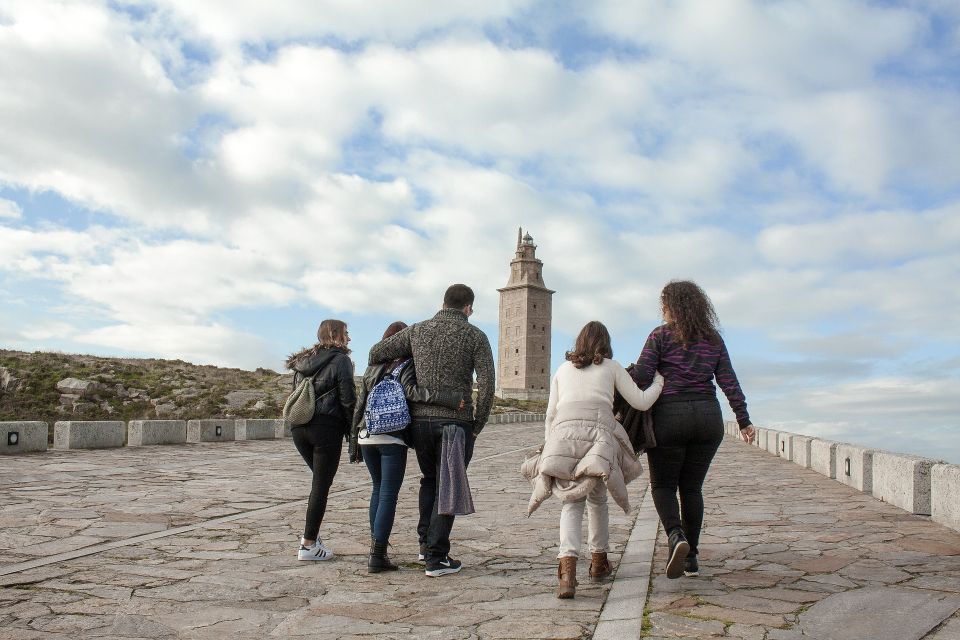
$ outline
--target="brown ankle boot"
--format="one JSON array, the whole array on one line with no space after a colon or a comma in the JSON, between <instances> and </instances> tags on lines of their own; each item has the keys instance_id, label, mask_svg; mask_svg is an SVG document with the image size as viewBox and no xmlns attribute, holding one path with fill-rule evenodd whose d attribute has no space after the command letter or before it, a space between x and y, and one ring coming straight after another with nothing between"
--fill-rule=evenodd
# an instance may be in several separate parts
<instances>
[{"instance_id":1,"label":"brown ankle boot","mask_svg":"<svg viewBox=\"0 0 960 640\"><path fill-rule=\"evenodd\" d=\"M564 557L559 559L557 597L561 599L569 599L574 597L577 584L576 573L577 557Z\"/></svg>"},{"instance_id":2,"label":"brown ankle boot","mask_svg":"<svg viewBox=\"0 0 960 640\"><path fill-rule=\"evenodd\" d=\"M593 552L590 566L589 567L589 575L592 581L596 582L600 581L609 576L612 572L612 567L608 560L606 552Z\"/></svg>"}]
</instances>

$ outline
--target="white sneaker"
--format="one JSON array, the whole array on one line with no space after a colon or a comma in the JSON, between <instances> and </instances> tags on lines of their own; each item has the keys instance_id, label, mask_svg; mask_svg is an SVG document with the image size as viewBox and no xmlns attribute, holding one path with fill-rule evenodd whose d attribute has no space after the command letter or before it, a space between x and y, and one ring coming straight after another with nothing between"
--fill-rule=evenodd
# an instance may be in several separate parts
<instances>
[{"instance_id":1,"label":"white sneaker","mask_svg":"<svg viewBox=\"0 0 960 640\"><path fill-rule=\"evenodd\" d=\"M301 543L298 553L298 560L305 561L303 560L324 561L334 559L334 554L332 550L324 546L321 540L317 539L311 547L306 547Z\"/></svg>"}]
</instances>

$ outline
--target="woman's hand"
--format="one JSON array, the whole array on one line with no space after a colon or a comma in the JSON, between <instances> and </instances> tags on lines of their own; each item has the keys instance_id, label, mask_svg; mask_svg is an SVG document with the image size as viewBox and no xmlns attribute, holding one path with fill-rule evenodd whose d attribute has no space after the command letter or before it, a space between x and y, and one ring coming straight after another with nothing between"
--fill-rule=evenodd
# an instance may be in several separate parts
<instances>
[{"instance_id":1,"label":"woman's hand","mask_svg":"<svg viewBox=\"0 0 960 640\"><path fill-rule=\"evenodd\" d=\"M754 441L756 433L754 426L752 424L740 429L740 436L743 441L750 444Z\"/></svg>"}]
</instances>

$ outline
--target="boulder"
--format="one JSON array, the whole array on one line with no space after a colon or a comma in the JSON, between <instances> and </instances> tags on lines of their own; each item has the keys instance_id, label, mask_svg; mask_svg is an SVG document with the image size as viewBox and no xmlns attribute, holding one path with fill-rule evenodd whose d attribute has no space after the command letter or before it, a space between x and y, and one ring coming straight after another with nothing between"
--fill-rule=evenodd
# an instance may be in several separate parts
<instances>
[{"instance_id":1,"label":"boulder","mask_svg":"<svg viewBox=\"0 0 960 640\"><path fill-rule=\"evenodd\" d=\"M97 382L82 380L74 378L66 378L57 383L56 390L62 394L66 394L80 396L84 397L92 395L101 387Z\"/></svg>"},{"instance_id":2,"label":"boulder","mask_svg":"<svg viewBox=\"0 0 960 640\"><path fill-rule=\"evenodd\" d=\"M0 390L5 391L10 390L14 390L17 388L18 378L14 377L11 371L4 367L0 367Z\"/></svg>"}]
</instances>

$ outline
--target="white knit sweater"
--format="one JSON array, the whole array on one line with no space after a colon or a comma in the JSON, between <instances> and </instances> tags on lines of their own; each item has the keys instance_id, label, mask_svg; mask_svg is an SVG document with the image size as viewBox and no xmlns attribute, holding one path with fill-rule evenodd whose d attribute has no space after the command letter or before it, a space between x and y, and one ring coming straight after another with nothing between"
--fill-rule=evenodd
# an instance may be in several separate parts
<instances>
[{"instance_id":1,"label":"white knit sweater","mask_svg":"<svg viewBox=\"0 0 960 640\"><path fill-rule=\"evenodd\" d=\"M598 365L590 365L579 370L569 361L561 365L553 376L545 421L545 435L549 433L558 410L566 403L575 402L594 402L599 407L608 407L612 409L615 388L634 409L648 410L658 398L663 387L663 378L658 372L648 390L641 390L622 366L614 360L605 359Z\"/></svg>"}]
</instances>

